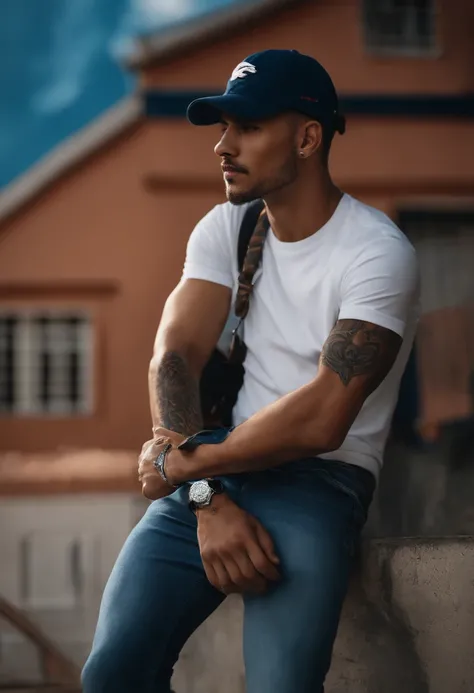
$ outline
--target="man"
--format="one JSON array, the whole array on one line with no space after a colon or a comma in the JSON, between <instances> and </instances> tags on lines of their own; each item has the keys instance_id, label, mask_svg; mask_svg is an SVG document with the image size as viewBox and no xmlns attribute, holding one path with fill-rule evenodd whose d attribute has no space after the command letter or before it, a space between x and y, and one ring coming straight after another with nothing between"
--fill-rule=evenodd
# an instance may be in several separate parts
<instances>
[{"instance_id":1,"label":"man","mask_svg":"<svg viewBox=\"0 0 474 693\"><path fill-rule=\"evenodd\" d=\"M242 592L245 606L244 646L247 693L322 693L356 543L374 490L402 374L412 343L416 324L417 270L414 250L400 231L385 215L339 191L328 172L328 153L334 133L345 130L332 80L318 62L295 51L268 51L252 55L234 69L225 94L192 102L187 118L196 125L220 125L215 152L221 161L228 202L213 209L198 223L189 241L183 278L165 305L150 371L150 393L155 439L144 445L138 467L145 497L156 499L126 542L105 591L92 653L83 673L84 693L169 692L172 668L186 639L230 592ZM233 412L234 429L199 435L180 449L179 444L202 429L199 394L200 375L224 329L237 283L237 237L248 202L263 197L269 227L243 330L247 351L244 382Z\"/></svg>"}]
</instances>

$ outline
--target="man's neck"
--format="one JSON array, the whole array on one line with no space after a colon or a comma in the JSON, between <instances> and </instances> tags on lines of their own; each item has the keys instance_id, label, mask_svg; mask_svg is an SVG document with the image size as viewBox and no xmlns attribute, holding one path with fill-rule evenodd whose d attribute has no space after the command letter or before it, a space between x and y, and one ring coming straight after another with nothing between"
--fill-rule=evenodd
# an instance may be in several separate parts
<instances>
[{"instance_id":1,"label":"man's neck","mask_svg":"<svg viewBox=\"0 0 474 693\"><path fill-rule=\"evenodd\" d=\"M342 197L342 192L332 181L328 173L319 180L310 179L304 180L299 179L295 185L284 189L265 199L269 219L273 233L281 242L292 242L302 240L314 234L327 223L334 213Z\"/></svg>"}]
</instances>

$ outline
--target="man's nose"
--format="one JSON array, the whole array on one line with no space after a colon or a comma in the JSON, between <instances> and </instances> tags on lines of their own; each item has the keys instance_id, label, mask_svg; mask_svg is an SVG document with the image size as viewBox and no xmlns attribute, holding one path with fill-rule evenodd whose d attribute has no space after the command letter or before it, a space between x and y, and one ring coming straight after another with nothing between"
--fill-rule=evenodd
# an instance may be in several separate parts
<instances>
[{"instance_id":1,"label":"man's nose","mask_svg":"<svg viewBox=\"0 0 474 693\"><path fill-rule=\"evenodd\" d=\"M237 145L235 138L230 131L229 127L222 135L219 141L215 146L214 151L217 156L222 157L236 158L238 154L238 150Z\"/></svg>"}]
</instances>

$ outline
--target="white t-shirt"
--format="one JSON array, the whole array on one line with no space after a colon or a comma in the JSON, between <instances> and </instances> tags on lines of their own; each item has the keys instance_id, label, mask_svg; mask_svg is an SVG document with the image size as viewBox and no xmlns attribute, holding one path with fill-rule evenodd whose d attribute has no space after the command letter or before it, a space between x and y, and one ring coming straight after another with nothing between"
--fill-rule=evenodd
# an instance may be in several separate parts
<instances>
[{"instance_id":1,"label":"white t-shirt","mask_svg":"<svg viewBox=\"0 0 474 693\"><path fill-rule=\"evenodd\" d=\"M418 317L418 268L414 249L405 236L385 214L345 194L330 220L313 235L297 242L281 242L269 228L260 267L255 276L255 284L248 315L244 322L244 337L247 348L244 383L233 412L234 424L238 425L263 407L316 378L322 346L338 319L359 319L390 329L403 337L403 343L395 364L383 383L368 397L340 449L320 456L362 466L378 475L402 376L413 341ZM214 208L197 224L189 240L183 277L206 280L232 288L235 300L238 276L237 261L237 243L240 226L247 207L225 203Z\"/></svg>"}]
</instances>

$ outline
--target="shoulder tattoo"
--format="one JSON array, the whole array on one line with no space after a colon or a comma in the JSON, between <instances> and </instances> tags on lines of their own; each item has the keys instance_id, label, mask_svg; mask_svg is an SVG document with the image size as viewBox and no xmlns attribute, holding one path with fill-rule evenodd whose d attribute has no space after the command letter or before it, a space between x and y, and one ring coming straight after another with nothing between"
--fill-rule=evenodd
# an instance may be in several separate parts
<instances>
[{"instance_id":1,"label":"shoulder tattoo","mask_svg":"<svg viewBox=\"0 0 474 693\"><path fill-rule=\"evenodd\" d=\"M364 376L370 391L375 390L389 372L397 356L402 340L400 336L388 329L366 322L358 320L345 319L338 321L324 344L321 356L321 362L339 375L341 382L347 387L354 377Z\"/></svg>"}]
</instances>

